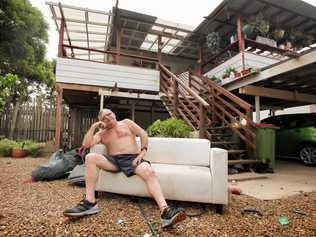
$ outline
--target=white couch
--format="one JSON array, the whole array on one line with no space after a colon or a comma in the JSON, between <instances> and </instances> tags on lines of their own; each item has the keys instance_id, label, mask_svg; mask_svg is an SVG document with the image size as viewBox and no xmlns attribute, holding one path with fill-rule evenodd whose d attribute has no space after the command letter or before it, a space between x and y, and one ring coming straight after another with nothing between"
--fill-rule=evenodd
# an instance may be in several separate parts
<instances>
[{"instance_id":1,"label":"white couch","mask_svg":"<svg viewBox=\"0 0 316 237\"><path fill-rule=\"evenodd\" d=\"M173 200L187 201L220 204L227 204L228 198L227 151L219 148L210 148L210 142L205 139L167 138L149 138L148 152L144 158L151 162L152 166L156 173L166 199ZM117 173L113 173L102 170L100 170L96 191L103 191L115 193L139 196L150 197L144 182L136 175L128 178L121 172ZM91 148L91 152L101 153L106 154L105 146L98 144ZM217 205L219 213L223 209L224 205Z\"/></svg>"}]
</instances>

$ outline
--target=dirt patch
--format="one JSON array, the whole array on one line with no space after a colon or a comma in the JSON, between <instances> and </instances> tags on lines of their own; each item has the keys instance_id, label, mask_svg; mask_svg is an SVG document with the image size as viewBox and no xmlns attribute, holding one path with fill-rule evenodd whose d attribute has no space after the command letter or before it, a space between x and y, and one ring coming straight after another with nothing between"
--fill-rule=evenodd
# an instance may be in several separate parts
<instances>
[{"instance_id":1,"label":"dirt patch","mask_svg":"<svg viewBox=\"0 0 316 237\"><path fill-rule=\"evenodd\" d=\"M162 236L316 236L316 192L310 193L304 193L286 199L263 201L243 195L232 195L232 201L224 215L216 214L213 205L202 205L195 203L171 202L171 204L183 207L193 217L188 217L184 222L177 225L173 229L162 230L160 226L159 212L154 202L150 199L140 199L136 201L127 196L105 193L98 199L98 204L102 212L96 215L76 220L70 221L62 215L63 211L80 201L85 189L68 185L64 180L49 182L26 183L22 181L30 178L31 171L40 164L46 162L47 158L30 158L20 159L0 158L0 236L143 236L147 233L153 235L140 211L141 207L157 232ZM247 207L256 207L263 215L248 213L242 214L241 209ZM282 226L278 221L279 215L286 215L290 224ZM203 213L197 216L193 215Z\"/></svg>"}]
</instances>

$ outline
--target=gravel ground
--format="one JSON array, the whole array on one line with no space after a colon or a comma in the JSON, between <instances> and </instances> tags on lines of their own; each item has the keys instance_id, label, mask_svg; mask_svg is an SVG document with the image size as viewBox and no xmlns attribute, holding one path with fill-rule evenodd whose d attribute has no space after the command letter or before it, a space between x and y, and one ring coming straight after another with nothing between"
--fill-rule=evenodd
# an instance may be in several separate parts
<instances>
[{"instance_id":1,"label":"gravel ground","mask_svg":"<svg viewBox=\"0 0 316 237\"><path fill-rule=\"evenodd\" d=\"M195 203L171 202L171 204L184 207L187 213L192 214L203 213L199 216L189 217L183 222L170 229L162 230L159 223L159 212L154 202L150 199L140 199L136 201L127 196L104 193L99 199L98 204L102 212L96 215L76 220L70 220L62 216L63 210L76 204L82 197L85 189L68 185L64 180L50 182L24 183L22 182L30 177L31 171L40 164L46 162L46 158L28 158L22 159L0 158L0 236L145 236L154 236L141 213L141 208L154 226L154 230L162 236L299 236L316 236L316 192L310 193L305 193L285 199L269 201L263 201L243 195L232 195L232 200L227 209L225 215L216 214L212 205L202 205ZM241 209L247 207L254 207L262 212L262 216L252 213L242 214ZM277 221L280 215L288 216L289 224L283 226ZM119 219L123 220L122 224L117 223ZM293 211L298 209L300 213Z\"/></svg>"}]
</instances>

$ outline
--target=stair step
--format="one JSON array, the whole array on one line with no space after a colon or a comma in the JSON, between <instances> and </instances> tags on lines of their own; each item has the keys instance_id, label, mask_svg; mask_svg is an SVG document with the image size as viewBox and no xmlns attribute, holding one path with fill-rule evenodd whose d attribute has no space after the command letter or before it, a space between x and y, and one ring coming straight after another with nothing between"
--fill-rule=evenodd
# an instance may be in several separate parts
<instances>
[{"instance_id":1,"label":"stair step","mask_svg":"<svg viewBox=\"0 0 316 237\"><path fill-rule=\"evenodd\" d=\"M226 137L230 137L234 134L230 133L211 133L212 137L213 136L219 137L217 136Z\"/></svg>"},{"instance_id":2,"label":"stair step","mask_svg":"<svg viewBox=\"0 0 316 237\"><path fill-rule=\"evenodd\" d=\"M246 152L246 150L239 150L235 149L237 150L227 150L228 152L228 154L242 154Z\"/></svg>"},{"instance_id":3,"label":"stair step","mask_svg":"<svg viewBox=\"0 0 316 237\"><path fill-rule=\"evenodd\" d=\"M229 127L225 126L221 126L217 127L213 127L207 129L209 130L217 130L226 129Z\"/></svg>"},{"instance_id":4,"label":"stair step","mask_svg":"<svg viewBox=\"0 0 316 237\"><path fill-rule=\"evenodd\" d=\"M212 145L229 145L240 144L238 142L226 141L214 141L216 142L211 142Z\"/></svg>"},{"instance_id":5,"label":"stair step","mask_svg":"<svg viewBox=\"0 0 316 237\"><path fill-rule=\"evenodd\" d=\"M228 165L244 164L258 164L263 162L259 160L258 160L228 160Z\"/></svg>"}]
</instances>

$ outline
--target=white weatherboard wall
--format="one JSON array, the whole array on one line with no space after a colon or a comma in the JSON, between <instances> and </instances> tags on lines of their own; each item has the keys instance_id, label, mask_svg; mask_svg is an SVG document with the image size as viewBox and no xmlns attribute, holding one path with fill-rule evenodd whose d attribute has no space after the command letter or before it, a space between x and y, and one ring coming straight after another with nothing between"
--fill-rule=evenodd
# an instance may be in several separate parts
<instances>
[{"instance_id":1,"label":"white weatherboard wall","mask_svg":"<svg viewBox=\"0 0 316 237\"><path fill-rule=\"evenodd\" d=\"M71 59L63 58L57 58L56 75L56 82L67 83L90 85L109 87L113 87L116 83L119 88L143 90L150 91L154 91L159 92L159 72L158 70L116 65L99 63L95 62Z\"/></svg>"},{"instance_id":2,"label":"white weatherboard wall","mask_svg":"<svg viewBox=\"0 0 316 237\"><path fill-rule=\"evenodd\" d=\"M242 63L241 52L233 57L206 73L205 75L211 77L214 75L220 79L225 72L225 70L229 67L234 67L236 70L238 72L242 70ZM281 60L271 58L248 52L244 52L245 60L246 67L251 68L262 68L279 62Z\"/></svg>"}]
</instances>

